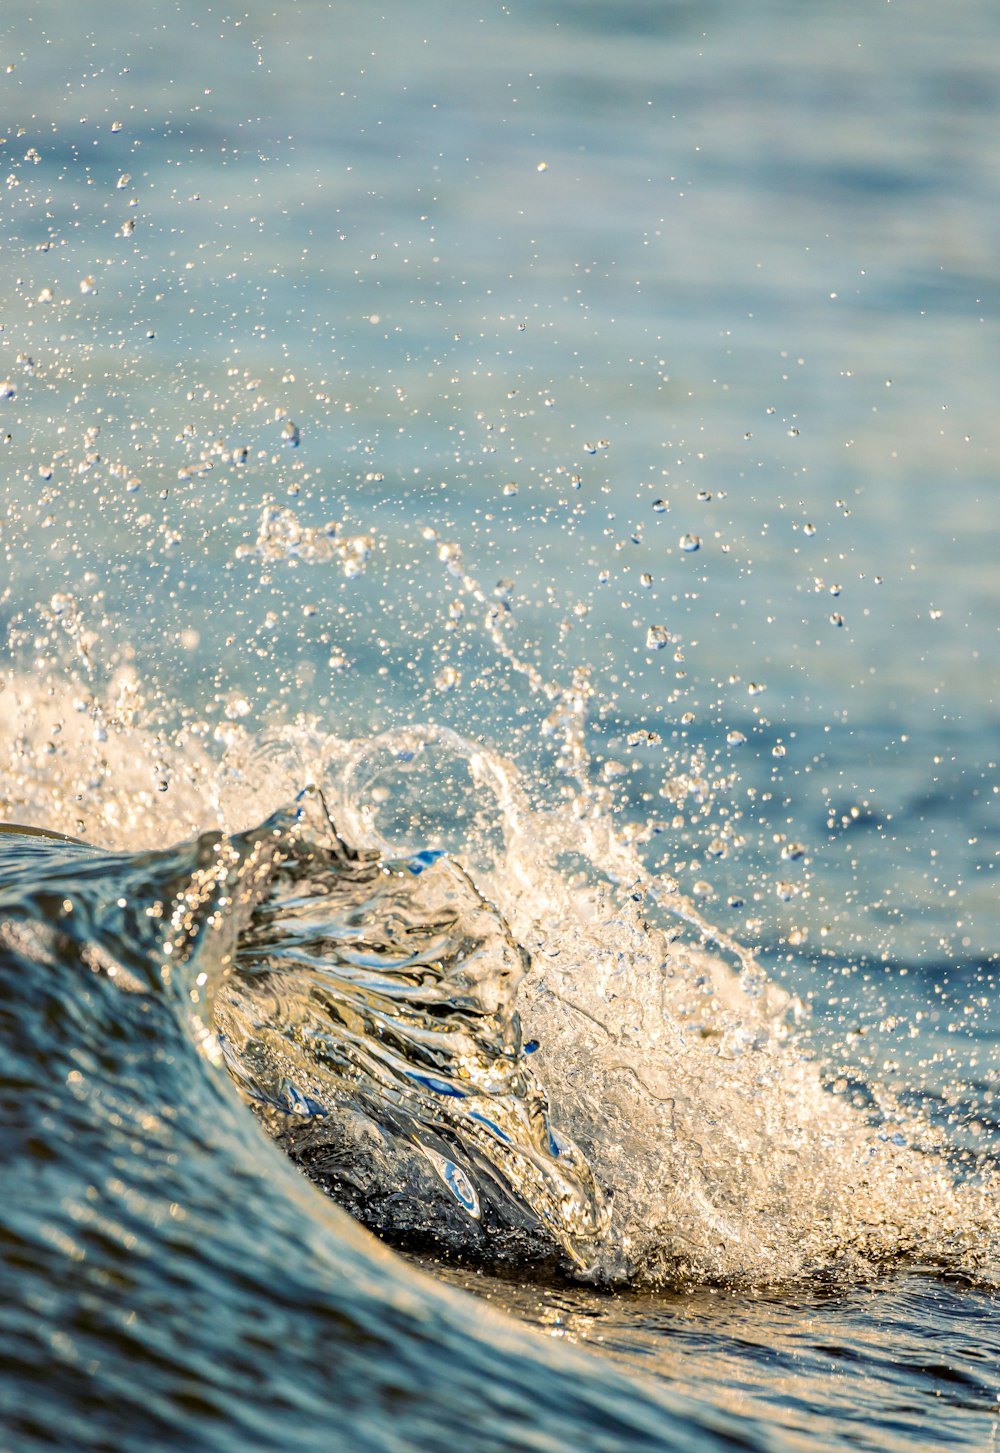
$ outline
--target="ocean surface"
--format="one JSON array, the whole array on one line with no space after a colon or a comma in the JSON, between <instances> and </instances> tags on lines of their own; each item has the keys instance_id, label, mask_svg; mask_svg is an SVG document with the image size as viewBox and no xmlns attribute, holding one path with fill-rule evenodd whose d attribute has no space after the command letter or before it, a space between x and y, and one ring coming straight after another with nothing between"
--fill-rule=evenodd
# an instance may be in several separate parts
<instances>
[{"instance_id":1,"label":"ocean surface","mask_svg":"<svg viewBox=\"0 0 1000 1453\"><path fill-rule=\"evenodd\" d=\"M1000 1006L997 479L1000 462L1000 12L986 0L891 0L405 4L27 0L0 13L0 492L0 1453L363 1450L984 1450L1000 1443Z\"/></svg>"}]
</instances>

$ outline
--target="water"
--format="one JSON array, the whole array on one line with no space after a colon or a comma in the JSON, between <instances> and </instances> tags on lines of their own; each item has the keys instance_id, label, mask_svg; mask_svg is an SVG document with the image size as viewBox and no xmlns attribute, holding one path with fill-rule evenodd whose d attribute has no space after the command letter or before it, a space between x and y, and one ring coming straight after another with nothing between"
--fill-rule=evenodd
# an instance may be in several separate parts
<instances>
[{"instance_id":1,"label":"water","mask_svg":"<svg viewBox=\"0 0 1000 1453\"><path fill-rule=\"evenodd\" d=\"M106 6L90 14L43 0L2 17L5 284L0 351L4 669L0 699L0 833L1 1449L306 1447L421 1448L987 1448L997 1439L997 950L996 579L990 531L996 458L997 19L989 5L736 5L268 7Z\"/></svg>"}]
</instances>

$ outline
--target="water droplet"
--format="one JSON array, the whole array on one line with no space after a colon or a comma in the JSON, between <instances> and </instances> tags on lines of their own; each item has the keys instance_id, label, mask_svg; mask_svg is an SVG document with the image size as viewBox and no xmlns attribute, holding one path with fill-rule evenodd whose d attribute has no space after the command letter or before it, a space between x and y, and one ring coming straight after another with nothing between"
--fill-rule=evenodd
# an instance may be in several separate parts
<instances>
[{"instance_id":1,"label":"water droplet","mask_svg":"<svg viewBox=\"0 0 1000 1453\"><path fill-rule=\"evenodd\" d=\"M438 549L438 557L447 567L450 574L460 578L462 572L462 557L460 545L453 542L441 542Z\"/></svg>"},{"instance_id":2,"label":"water droplet","mask_svg":"<svg viewBox=\"0 0 1000 1453\"><path fill-rule=\"evenodd\" d=\"M460 680L459 672L453 666L447 666L440 671L435 678L435 687L442 692L449 692L455 689Z\"/></svg>"},{"instance_id":3,"label":"water droplet","mask_svg":"<svg viewBox=\"0 0 1000 1453\"><path fill-rule=\"evenodd\" d=\"M686 533L680 537L679 544L680 549L685 552L691 553L700 549L702 542L700 537L696 534Z\"/></svg>"},{"instance_id":4,"label":"water droplet","mask_svg":"<svg viewBox=\"0 0 1000 1453\"><path fill-rule=\"evenodd\" d=\"M647 629L646 638L646 650L660 650L666 647L672 640L671 635L663 625L652 625Z\"/></svg>"},{"instance_id":5,"label":"water droplet","mask_svg":"<svg viewBox=\"0 0 1000 1453\"><path fill-rule=\"evenodd\" d=\"M130 174L126 173L122 173L119 177L116 184L116 188L120 190L125 189L130 183L132 179Z\"/></svg>"},{"instance_id":6,"label":"water droplet","mask_svg":"<svg viewBox=\"0 0 1000 1453\"><path fill-rule=\"evenodd\" d=\"M626 739L629 746L645 746L650 747L660 744L662 741L660 734L649 730L639 730L629 734Z\"/></svg>"},{"instance_id":7,"label":"water droplet","mask_svg":"<svg viewBox=\"0 0 1000 1453\"><path fill-rule=\"evenodd\" d=\"M299 446L300 440L300 432L298 427L292 420L288 419L283 423L281 431L282 441L286 446L294 448Z\"/></svg>"},{"instance_id":8,"label":"water droplet","mask_svg":"<svg viewBox=\"0 0 1000 1453\"><path fill-rule=\"evenodd\" d=\"M802 858L805 852L805 848L802 844L795 842L784 844L781 851L781 859L788 861L796 861Z\"/></svg>"},{"instance_id":9,"label":"water droplet","mask_svg":"<svg viewBox=\"0 0 1000 1453\"><path fill-rule=\"evenodd\" d=\"M842 628L844 625L844 616L838 612L832 612L829 618L831 624L838 628Z\"/></svg>"},{"instance_id":10,"label":"water droplet","mask_svg":"<svg viewBox=\"0 0 1000 1453\"><path fill-rule=\"evenodd\" d=\"M647 572L643 572L640 576L640 583L644 589L648 589L652 587L653 583L653 576Z\"/></svg>"},{"instance_id":11,"label":"water droplet","mask_svg":"<svg viewBox=\"0 0 1000 1453\"><path fill-rule=\"evenodd\" d=\"M808 521L803 527L803 533L809 537L816 535L816 526Z\"/></svg>"},{"instance_id":12,"label":"water droplet","mask_svg":"<svg viewBox=\"0 0 1000 1453\"><path fill-rule=\"evenodd\" d=\"M746 735L740 730L735 729L727 733L726 741L728 745L733 746L741 745L746 743L747 739Z\"/></svg>"},{"instance_id":13,"label":"water droplet","mask_svg":"<svg viewBox=\"0 0 1000 1453\"><path fill-rule=\"evenodd\" d=\"M12 399L16 397L16 389L10 380L4 380L0 382L0 399L7 400Z\"/></svg>"},{"instance_id":14,"label":"water droplet","mask_svg":"<svg viewBox=\"0 0 1000 1453\"><path fill-rule=\"evenodd\" d=\"M657 498L652 503L652 508L655 513L662 513L669 509L668 502L662 498Z\"/></svg>"},{"instance_id":15,"label":"water droplet","mask_svg":"<svg viewBox=\"0 0 1000 1453\"><path fill-rule=\"evenodd\" d=\"M760 683L751 681L746 688L750 696L756 696L765 692L767 688L765 683Z\"/></svg>"},{"instance_id":16,"label":"water droplet","mask_svg":"<svg viewBox=\"0 0 1000 1453\"><path fill-rule=\"evenodd\" d=\"M504 496L509 497L517 495L518 491L518 485L512 481L507 483L503 487L502 492Z\"/></svg>"}]
</instances>

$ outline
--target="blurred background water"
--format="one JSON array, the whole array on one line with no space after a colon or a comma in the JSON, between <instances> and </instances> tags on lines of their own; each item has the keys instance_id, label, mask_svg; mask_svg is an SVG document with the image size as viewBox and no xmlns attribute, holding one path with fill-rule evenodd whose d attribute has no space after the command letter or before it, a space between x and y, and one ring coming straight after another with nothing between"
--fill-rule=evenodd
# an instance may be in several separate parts
<instances>
[{"instance_id":1,"label":"blurred background water","mask_svg":"<svg viewBox=\"0 0 1000 1453\"><path fill-rule=\"evenodd\" d=\"M75 7L34 0L0 18L3 75L2 614L12 681L62 679L94 693L128 667L161 750L148 772L149 821L168 811L167 742L280 731L305 714L318 732L361 737L431 719L514 759L540 802L558 795L566 748L551 712L576 691L587 779L651 873L666 872L813 1012L800 1035L829 1081L866 1100L874 1081L948 1125L946 1149L992 1159L997 944L996 524L1000 17L987 1L810 4L573 3L192 5L185 0ZM753 1418L753 1446L989 1446L996 1435L991 1292L901 1276L896 1282L732 1309L724 1297L621 1305L570 1289L523 1294L497 1279L487 1294L521 1316L659 1375L663 1386ZM101 842L107 777L58 812L40 767L32 820ZM443 782L415 815L445 842L465 809ZM744 1316L768 1334L748 1352ZM545 1299L569 1298L555 1323Z\"/></svg>"}]
</instances>

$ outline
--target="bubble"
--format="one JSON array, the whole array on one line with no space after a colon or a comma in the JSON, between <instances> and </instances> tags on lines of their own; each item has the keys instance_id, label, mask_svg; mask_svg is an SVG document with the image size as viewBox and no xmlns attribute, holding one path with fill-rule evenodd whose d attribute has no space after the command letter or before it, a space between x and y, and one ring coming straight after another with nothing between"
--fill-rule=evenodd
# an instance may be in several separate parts
<instances>
[{"instance_id":1,"label":"bubble","mask_svg":"<svg viewBox=\"0 0 1000 1453\"><path fill-rule=\"evenodd\" d=\"M766 684L752 681L747 686L748 695L752 696L758 696L767 690Z\"/></svg>"},{"instance_id":2,"label":"bubble","mask_svg":"<svg viewBox=\"0 0 1000 1453\"><path fill-rule=\"evenodd\" d=\"M655 513L662 513L669 509L669 504L664 498L657 498L652 503L652 508Z\"/></svg>"},{"instance_id":3,"label":"bubble","mask_svg":"<svg viewBox=\"0 0 1000 1453\"><path fill-rule=\"evenodd\" d=\"M782 758L786 756L787 749L783 744L779 743L772 748L771 756L775 758Z\"/></svg>"},{"instance_id":4,"label":"bubble","mask_svg":"<svg viewBox=\"0 0 1000 1453\"><path fill-rule=\"evenodd\" d=\"M8 400L16 397L16 389L10 380L6 379L0 382L0 400Z\"/></svg>"},{"instance_id":5,"label":"bubble","mask_svg":"<svg viewBox=\"0 0 1000 1453\"><path fill-rule=\"evenodd\" d=\"M627 765L619 761L613 759L605 762L602 770L602 774L605 780L613 780L618 779L627 775L629 770Z\"/></svg>"},{"instance_id":6,"label":"bubble","mask_svg":"<svg viewBox=\"0 0 1000 1453\"><path fill-rule=\"evenodd\" d=\"M646 650L662 650L672 641L672 636L663 625L652 625L647 629L646 638Z\"/></svg>"},{"instance_id":7,"label":"bubble","mask_svg":"<svg viewBox=\"0 0 1000 1453\"><path fill-rule=\"evenodd\" d=\"M643 572L640 576L640 583L644 589L650 589L653 584L653 576L648 572Z\"/></svg>"},{"instance_id":8,"label":"bubble","mask_svg":"<svg viewBox=\"0 0 1000 1453\"><path fill-rule=\"evenodd\" d=\"M681 550L688 553L692 553L700 549L702 544L701 537L695 534L687 533L680 537L679 546Z\"/></svg>"},{"instance_id":9,"label":"bubble","mask_svg":"<svg viewBox=\"0 0 1000 1453\"><path fill-rule=\"evenodd\" d=\"M843 615L838 612L833 612L829 617L830 623L837 628L842 628L845 624Z\"/></svg>"},{"instance_id":10,"label":"bubble","mask_svg":"<svg viewBox=\"0 0 1000 1453\"><path fill-rule=\"evenodd\" d=\"M728 745L733 746L741 745L746 743L747 739L746 735L738 729L734 729L727 733L726 741Z\"/></svg>"},{"instance_id":11,"label":"bubble","mask_svg":"<svg viewBox=\"0 0 1000 1453\"><path fill-rule=\"evenodd\" d=\"M805 535L810 537L816 535L816 526L808 521L803 527L803 532Z\"/></svg>"},{"instance_id":12,"label":"bubble","mask_svg":"<svg viewBox=\"0 0 1000 1453\"><path fill-rule=\"evenodd\" d=\"M509 497L517 495L518 491L518 485L512 481L505 484L502 489L503 496Z\"/></svg>"},{"instance_id":13,"label":"bubble","mask_svg":"<svg viewBox=\"0 0 1000 1453\"><path fill-rule=\"evenodd\" d=\"M291 420L286 420L282 426L281 433L283 445L294 448L299 446L300 440L300 431L297 425Z\"/></svg>"},{"instance_id":14,"label":"bubble","mask_svg":"<svg viewBox=\"0 0 1000 1453\"><path fill-rule=\"evenodd\" d=\"M132 179L131 175L127 173L122 173L117 180L116 187L119 190L125 189L130 183Z\"/></svg>"},{"instance_id":15,"label":"bubble","mask_svg":"<svg viewBox=\"0 0 1000 1453\"><path fill-rule=\"evenodd\" d=\"M513 581L507 578L503 578L498 581L494 587L493 593L495 598L502 601L509 601L514 594L515 586Z\"/></svg>"},{"instance_id":16,"label":"bubble","mask_svg":"<svg viewBox=\"0 0 1000 1453\"><path fill-rule=\"evenodd\" d=\"M796 861L802 858L806 852L805 848L802 844L795 842L784 844L781 851L781 859L787 861Z\"/></svg>"},{"instance_id":17,"label":"bubble","mask_svg":"<svg viewBox=\"0 0 1000 1453\"><path fill-rule=\"evenodd\" d=\"M53 302L54 298L53 290L49 287L43 287L37 296L37 302L44 304L48 304Z\"/></svg>"},{"instance_id":18,"label":"bubble","mask_svg":"<svg viewBox=\"0 0 1000 1453\"><path fill-rule=\"evenodd\" d=\"M456 668L449 666L442 669L435 677L435 687L440 691L445 693L453 691L459 683L460 675Z\"/></svg>"},{"instance_id":19,"label":"bubble","mask_svg":"<svg viewBox=\"0 0 1000 1453\"><path fill-rule=\"evenodd\" d=\"M712 492L703 489L698 491L697 498L699 502L708 502L712 500Z\"/></svg>"}]
</instances>

